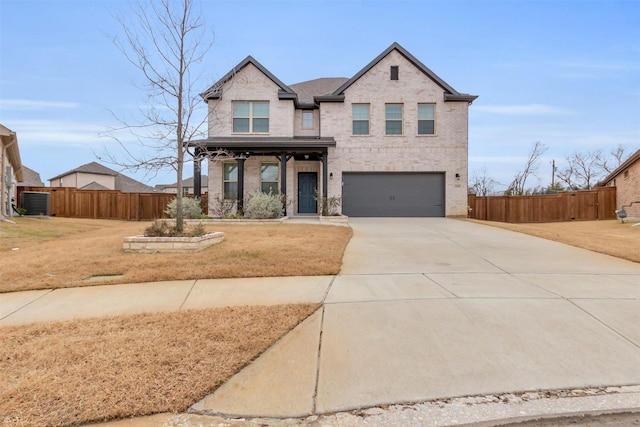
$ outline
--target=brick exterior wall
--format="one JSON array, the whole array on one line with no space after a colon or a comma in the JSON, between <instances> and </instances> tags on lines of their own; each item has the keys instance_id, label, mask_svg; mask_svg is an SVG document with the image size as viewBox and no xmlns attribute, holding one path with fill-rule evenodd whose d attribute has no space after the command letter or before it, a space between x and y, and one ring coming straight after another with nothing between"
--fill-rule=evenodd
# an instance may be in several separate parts
<instances>
[{"instance_id":1,"label":"brick exterior wall","mask_svg":"<svg viewBox=\"0 0 640 427\"><path fill-rule=\"evenodd\" d=\"M626 168L622 170L619 174L609 181L607 182L607 186L615 186L616 188L617 209L619 209L623 206L635 201L640 201L640 158ZM629 207L624 207L629 219L633 219L640 220L640 203L636 203Z\"/></svg>"},{"instance_id":2,"label":"brick exterior wall","mask_svg":"<svg viewBox=\"0 0 640 427\"><path fill-rule=\"evenodd\" d=\"M329 149L329 173L333 173L333 178L329 182L329 196L341 194L342 172L370 171L375 172L444 172L446 184L445 215L450 216L467 216L468 130L468 102L444 102L442 89L397 51L393 51L346 90L344 103L321 103L321 136L334 136L337 143L335 149ZM403 103L403 136L385 136L385 103ZM370 135L352 135L351 103L370 103ZM435 135L417 135L417 103L435 103ZM390 81L389 70L392 65L399 66L399 80ZM458 181L455 176L457 172L461 176Z\"/></svg>"},{"instance_id":3,"label":"brick exterior wall","mask_svg":"<svg viewBox=\"0 0 640 427\"><path fill-rule=\"evenodd\" d=\"M269 136L290 137L294 136L294 103L290 100L278 100L278 93L279 87L252 64L249 64L239 72L224 86L223 95L220 99L208 101L208 136L242 136L247 134L233 134L233 101L269 101L269 133L255 134L259 136Z\"/></svg>"},{"instance_id":4,"label":"brick exterior wall","mask_svg":"<svg viewBox=\"0 0 640 427\"><path fill-rule=\"evenodd\" d=\"M328 196L334 196L342 194L342 172L439 172L445 174L445 216L467 216L468 136L468 101L444 102L444 90L396 50L392 50L389 54L355 82L346 90L344 102L321 102L319 110L314 110L314 130L302 130L302 111L295 109L293 100L278 100L278 86L251 63L243 68L224 86L221 99L209 100L209 136L232 136L232 100L270 101L270 116L269 133L259 135L284 137L301 136L335 137L337 147L328 149L328 172L334 175L328 181ZM302 172L317 172L319 192L322 181L322 162L297 160L292 158L287 163L287 186L288 214L297 214L297 173ZM260 163L279 161L274 157L250 157L245 163L245 197L260 187ZM385 136L385 103L403 103L403 136ZM370 103L370 134L365 136L352 135L352 103ZM418 103L433 103L435 107L435 135L417 135L417 107ZM210 209L223 191L223 168L221 162L209 162L208 179ZM391 65L399 67L399 80L390 80L389 72Z\"/></svg>"}]
</instances>

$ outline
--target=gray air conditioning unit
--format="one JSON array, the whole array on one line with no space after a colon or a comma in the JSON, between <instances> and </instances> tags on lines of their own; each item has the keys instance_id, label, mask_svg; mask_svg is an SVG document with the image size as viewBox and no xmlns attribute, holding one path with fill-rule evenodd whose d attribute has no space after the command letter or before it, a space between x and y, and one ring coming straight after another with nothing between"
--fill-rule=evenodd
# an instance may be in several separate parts
<instances>
[{"instance_id":1,"label":"gray air conditioning unit","mask_svg":"<svg viewBox=\"0 0 640 427\"><path fill-rule=\"evenodd\" d=\"M25 191L21 193L21 208L26 210L25 215L49 215L50 199L50 194L47 192L39 192Z\"/></svg>"}]
</instances>

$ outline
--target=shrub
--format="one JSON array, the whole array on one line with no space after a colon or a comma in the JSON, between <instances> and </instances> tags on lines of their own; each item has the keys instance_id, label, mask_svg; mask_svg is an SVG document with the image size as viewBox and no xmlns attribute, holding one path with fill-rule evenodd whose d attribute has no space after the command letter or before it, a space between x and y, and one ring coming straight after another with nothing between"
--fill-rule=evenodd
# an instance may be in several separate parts
<instances>
[{"instance_id":1,"label":"shrub","mask_svg":"<svg viewBox=\"0 0 640 427\"><path fill-rule=\"evenodd\" d=\"M339 215L338 212L338 208L340 207L342 200L342 196L337 196L325 197L316 192L315 200L321 202L322 216L335 216Z\"/></svg>"},{"instance_id":2,"label":"shrub","mask_svg":"<svg viewBox=\"0 0 640 427\"><path fill-rule=\"evenodd\" d=\"M282 217L284 208L280 195L271 193L267 194L260 191L256 191L250 194L249 199L244 210L246 217L252 219L273 219Z\"/></svg>"},{"instance_id":3,"label":"shrub","mask_svg":"<svg viewBox=\"0 0 640 427\"><path fill-rule=\"evenodd\" d=\"M212 203L209 205L211 206L210 211L211 216L215 217L224 218L228 218L233 215L236 205L236 200L231 199L227 199L222 195L217 195L211 198Z\"/></svg>"},{"instance_id":4,"label":"shrub","mask_svg":"<svg viewBox=\"0 0 640 427\"><path fill-rule=\"evenodd\" d=\"M183 197L182 201L183 213L183 219L199 219L202 215L202 210L200 200L199 198ZM177 200L175 197L167 206L166 210L164 212L172 218L176 218L177 214Z\"/></svg>"},{"instance_id":5,"label":"shrub","mask_svg":"<svg viewBox=\"0 0 640 427\"><path fill-rule=\"evenodd\" d=\"M163 220L155 220L151 225L144 230L144 237L199 237L207 234L204 224L200 223L188 227L184 227L183 233L177 233L176 225Z\"/></svg>"}]
</instances>

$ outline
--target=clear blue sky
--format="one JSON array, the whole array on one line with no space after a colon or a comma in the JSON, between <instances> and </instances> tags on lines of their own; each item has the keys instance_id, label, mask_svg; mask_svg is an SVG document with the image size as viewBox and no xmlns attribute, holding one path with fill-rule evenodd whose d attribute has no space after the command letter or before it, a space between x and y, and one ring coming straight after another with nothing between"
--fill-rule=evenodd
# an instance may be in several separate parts
<instances>
[{"instance_id":1,"label":"clear blue sky","mask_svg":"<svg viewBox=\"0 0 640 427\"><path fill-rule=\"evenodd\" d=\"M215 1L203 0L204 19L215 34L215 43L202 67L209 77L203 84L203 90L250 54L288 85L319 77L351 77L396 40L458 91L480 96L470 108L469 139L470 173L486 167L488 174L506 185L523 164L532 144L538 140L550 148L540 164L540 178L529 181L528 186L549 184L552 158L562 167L562 159L575 151L610 150L623 143L632 152L640 147L640 1L594 0L511 1L463 0ZM23 164L39 172L46 184L48 179L90 161L106 147L119 153L113 142L98 136L115 123L109 110L125 114L145 101L145 94L132 85L141 78L108 38L122 32L113 15L128 8L127 1L0 0L0 123L17 132ZM175 182L174 172L159 173L149 184ZM127 173L140 180L142 175Z\"/></svg>"}]
</instances>

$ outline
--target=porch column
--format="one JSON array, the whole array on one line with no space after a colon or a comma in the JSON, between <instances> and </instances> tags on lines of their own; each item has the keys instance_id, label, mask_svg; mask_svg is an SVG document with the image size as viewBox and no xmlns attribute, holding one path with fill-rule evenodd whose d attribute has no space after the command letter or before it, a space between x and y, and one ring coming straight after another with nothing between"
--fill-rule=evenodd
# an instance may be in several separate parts
<instances>
[{"instance_id":1,"label":"porch column","mask_svg":"<svg viewBox=\"0 0 640 427\"><path fill-rule=\"evenodd\" d=\"M202 159L199 152L196 152L194 158L194 172L193 176L194 194L195 197L200 198L201 196L201 163Z\"/></svg>"},{"instance_id":2,"label":"porch column","mask_svg":"<svg viewBox=\"0 0 640 427\"><path fill-rule=\"evenodd\" d=\"M286 201L287 189L286 181L287 177L286 173L287 155L285 152L280 155L280 193L284 198L284 211L283 213L285 217L287 214L287 205Z\"/></svg>"},{"instance_id":3,"label":"porch column","mask_svg":"<svg viewBox=\"0 0 640 427\"><path fill-rule=\"evenodd\" d=\"M244 186L244 163L246 159L243 155L236 158L237 162L238 169L237 186L238 186L237 193L237 211L241 216L243 213Z\"/></svg>"},{"instance_id":4,"label":"porch column","mask_svg":"<svg viewBox=\"0 0 640 427\"><path fill-rule=\"evenodd\" d=\"M322 194L324 198L324 200L327 200L328 196L328 154L329 153L325 152L322 155Z\"/></svg>"}]
</instances>

